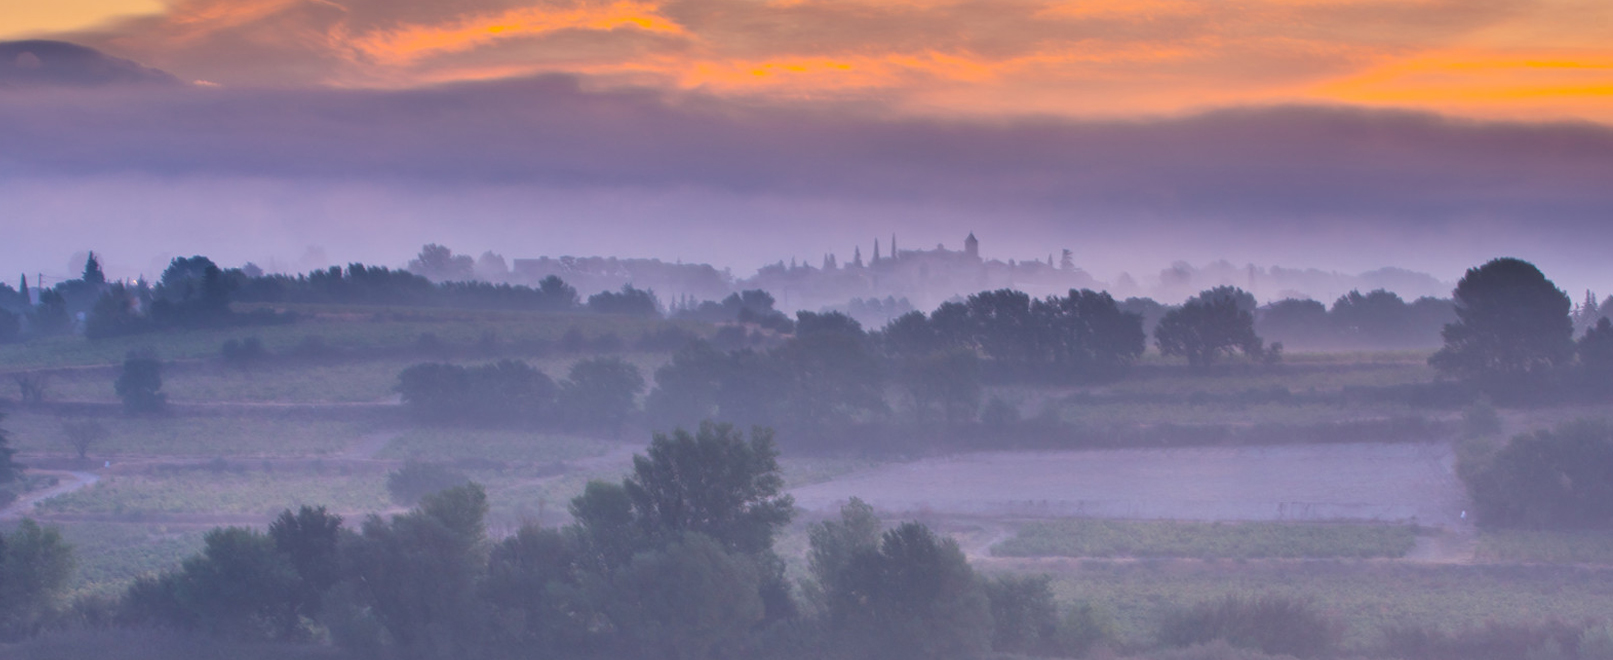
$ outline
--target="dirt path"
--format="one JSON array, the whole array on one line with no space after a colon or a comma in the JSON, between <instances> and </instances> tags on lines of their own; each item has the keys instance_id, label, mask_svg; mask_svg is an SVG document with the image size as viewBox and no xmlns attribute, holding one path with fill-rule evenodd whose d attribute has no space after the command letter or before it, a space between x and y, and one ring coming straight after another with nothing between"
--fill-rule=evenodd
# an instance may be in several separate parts
<instances>
[{"instance_id":1,"label":"dirt path","mask_svg":"<svg viewBox=\"0 0 1613 660\"><path fill-rule=\"evenodd\" d=\"M56 475L59 481L57 485L43 490L25 494L10 505L0 510L0 520L15 520L29 515L37 504L48 499L73 492L98 482L101 477L90 472L57 470L29 470L33 474Z\"/></svg>"}]
</instances>

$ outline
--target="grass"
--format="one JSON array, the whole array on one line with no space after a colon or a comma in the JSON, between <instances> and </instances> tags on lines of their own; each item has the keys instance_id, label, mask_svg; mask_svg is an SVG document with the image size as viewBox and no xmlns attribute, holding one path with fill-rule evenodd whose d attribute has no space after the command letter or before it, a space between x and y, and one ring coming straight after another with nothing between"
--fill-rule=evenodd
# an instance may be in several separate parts
<instances>
[{"instance_id":1,"label":"grass","mask_svg":"<svg viewBox=\"0 0 1613 660\"><path fill-rule=\"evenodd\" d=\"M385 476L381 473L342 474L336 469L324 469L325 475L309 469L264 470L264 466L248 462L236 463L222 462L142 473L106 476L93 486L39 503L37 510L45 517L55 514L89 514L123 516L131 519L161 515L216 515L262 517L265 521L282 510L304 504L325 505L338 512L384 511L393 507L385 489Z\"/></svg>"},{"instance_id":2,"label":"grass","mask_svg":"<svg viewBox=\"0 0 1613 660\"><path fill-rule=\"evenodd\" d=\"M1592 570L1570 567L1435 566L1369 562L1192 562L1170 561L1117 562L1090 559L1054 576L1055 595L1065 602L1092 602L1111 612L1123 638L1135 643L1151 643L1161 617L1174 606L1189 605L1230 595L1274 594L1308 600L1346 624L1346 645L1363 650L1381 641L1381 630L1388 625L1422 625L1452 630L1494 621L1524 622L1557 619L1564 621L1606 620L1613 597L1613 570Z\"/></svg>"},{"instance_id":3,"label":"grass","mask_svg":"<svg viewBox=\"0 0 1613 660\"><path fill-rule=\"evenodd\" d=\"M1416 528L1403 525L1370 525L1254 522L1228 523L1079 519L1031 523L1020 529L1017 535L991 548L992 555L1004 557L1044 557L1237 558L1364 558L1405 556L1415 544Z\"/></svg>"},{"instance_id":4,"label":"grass","mask_svg":"<svg viewBox=\"0 0 1613 660\"><path fill-rule=\"evenodd\" d=\"M618 443L584 436L527 430L487 429L464 429L433 427L416 427L406 431L393 440L378 454L378 458L453 461L477 460L503 462L550 463L575 460L601 455Z\"/></svg>"},{"instance_id":5,"label":"grass","mask_svg":"<svg viewBox=\"0 0 1613 660\"><path fill-rule=\"evenodd\" d=\"M278 415L194 415L163 417L114 417L101 420L108 432L106 439L89 450L91 461L117 460L119 456L134 455L256 457L281 456L320 456L339 453L373 428L374 422L325 419L289 412ZM63 419L38 413L22 412L7 416L5 423L15 448L25 452L72 454L61 432Z\"/></svg>"},{"instance_id":6,"label":"grass","mask_svg":"<svg viewBox=\"0 0 1613 660\"><path fill-rule=\"evenodd\" d=\"M1613 566L1613 531L1538 531L1488 530L1480 534L1476 557L1480 561L1560 564L1592 564Z\"/></svg>"}]
</instances>

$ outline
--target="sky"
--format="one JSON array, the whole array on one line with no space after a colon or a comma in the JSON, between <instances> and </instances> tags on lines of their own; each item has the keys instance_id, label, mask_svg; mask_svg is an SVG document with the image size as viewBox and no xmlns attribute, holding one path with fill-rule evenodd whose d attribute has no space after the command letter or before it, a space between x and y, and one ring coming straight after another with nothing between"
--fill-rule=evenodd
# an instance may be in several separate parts
<instances>
[{"instance_id":1,"label":"sky","mask_svg":"<svg viewBox=\"0 0 1613 660\"><path fill-rule=\"evenodd\" d=\"M195 252L297 268L320 259L400 264L425 241L519 256L596 253L707 261L744 271L785 257L815 261L897 231L907 246L957 245L965 232L976 231L988 256L1031 258L1068 246L1099 277L1151 273L1179 258L1361 271L1390 265L1422 270L1447 280L1493 256L1531 258L1566 288L1613 291L1606 246L1613 238L1613 2L1576 0L1496 1L1251 0L1230 2L730 0L531 2L516 0L60 0L49 3L0 0L0 40L53 39L93 48L108 57L66 73L53 50L0 49L0 212L25 240L0 247L0 269L64 272L69 257L88 248L107 253L113 273L149 273L168 256Z\"/></svg>"}]
</instances>

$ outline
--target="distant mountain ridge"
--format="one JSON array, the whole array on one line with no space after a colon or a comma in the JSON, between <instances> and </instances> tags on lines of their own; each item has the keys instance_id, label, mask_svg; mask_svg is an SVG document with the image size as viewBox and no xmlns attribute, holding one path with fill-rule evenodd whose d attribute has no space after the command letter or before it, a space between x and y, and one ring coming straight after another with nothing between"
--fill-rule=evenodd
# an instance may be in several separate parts
<instances>
[{"instance_id":1,"label":"distant mountain ridge","mask_svg":"<svg viewBox=\"0 0 1613 660\"><path fill-rule=\"evenodd\" d=\"M145 66L130 60L111 56L94 49L66 42L46 40L26 40L22 41L0 41L0 89L61 88L89 88L109 86L177 86L183 84L181 80L166 72Z\"/></svg>"}]
</instances>

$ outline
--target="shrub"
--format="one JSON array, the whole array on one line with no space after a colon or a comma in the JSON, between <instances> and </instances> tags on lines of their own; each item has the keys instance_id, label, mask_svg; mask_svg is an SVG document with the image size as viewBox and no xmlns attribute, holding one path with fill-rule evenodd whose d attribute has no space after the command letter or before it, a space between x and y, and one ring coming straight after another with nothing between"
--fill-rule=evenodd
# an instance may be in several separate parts
<instances>
[{"instance_id":1,"label":"shrub","mask_svg":"<svg viewBox=\"0 0 1613 660\"><path fill-rule=\"evenodd\" d=\"M1180 647L1222 640L1232 645L1272 654L1285 654L1305 658L1321 656L1331 652L1339 643L1342 633L1341 627L1305 601L1279 596L1242 597L1230 595L1219 600L1206 602L1170 613L1162 623L1160 637L1165 644Z\"/></svg>"}]
</instances>

